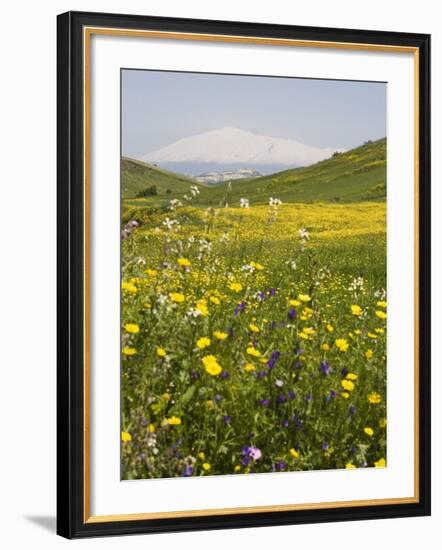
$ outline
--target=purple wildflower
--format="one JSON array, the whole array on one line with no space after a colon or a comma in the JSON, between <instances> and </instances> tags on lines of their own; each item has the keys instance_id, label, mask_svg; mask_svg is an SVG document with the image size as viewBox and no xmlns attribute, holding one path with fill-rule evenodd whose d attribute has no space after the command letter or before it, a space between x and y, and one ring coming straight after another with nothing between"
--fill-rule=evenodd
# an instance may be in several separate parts
<instances>
[{"instance_id":1,"label":"purple wildflower","mask_svg":"<svg viewBox=\"0 0 442 550\"><path fill-rule=\"evenodd\" d=\"M275 288L271 288L269 292L269 296L272 297L274 297L276 293L276 289Z\"/></svg>"},{"instance_id":2,"label":"purple wildflower","mask_svg":"<svg viewBox=\"0 0 442 550\"><path fill-rule=\"evenodd\" d=\"M257 373L257 377L260 379L265 378L267 375L268 374L267 371L262 370Z\"/></svg>"},{"instance_id":3,"label":"purple wildflower","mask_svg":"<svg viewBox=\"0 0 442 550\"><path fill-rule=\"evenodd\" d=\"M184 477L188 477L192 475L193 471L193 467L189 465L187 465L184 470L183 475Z\"/></svg>"},{"instance_id":4,"label":"purple wildflower","mask_svg":"<svg viewBox=\"0 0 442 550\"><path fill-rule=\"evenodd\" d=\"M276 360L271 358L267 363L267 367L270 369L273 369L276 363Z\"/></svg>"},{"instance_id":5,"label":"purple wildflower","mask_svg":"<svg viewBox=\"0 0 442 550\"><path fill-rule=\"evenodd\" d=\"M326 361L324 361L320 363L320 371L326 376L328 376L330 374L331 370L331 368L328 362Z\"/></svg>"},{"instance_id":6,"label":"purple wildflower","mask_svg":"<svg viewBox=\"0 0 442 550\"><path fill-rule=\"evenodd\" d=\"M221 378L225 379L229 378L230 375L228 371L224 370L223 370L220 375Z\"/></svg>"},{"instance_id":7,"label":"purple wildflower","mask_svg":"<svg viewBox=\"0 0 442 550\"><path fill-rule=\"evenodd\" d=\"M313 398L312 394L310 393L308 393L305 397L305 401L307 402L311 402Z\"/></svg>"},{"instance_id":8,"label":"purple wildflower","mask_svg":"<svg viewBox=\"0 0 442 550\"><path fill-rule=\"evenodd\" d=\"M288 312L288 318L292 320L296 318L297 312L295 308L290 308Z\"/></svg>"},{"instance_id":9,"label":"purple wildflower","mask_svg":"<svg viewBox=\"0 0 442 550\"><path fill-rule=\"evenodd\" d=\"M323 451L327 451L329 448L329 444L327 442L323 442L322 446L321 447Z\"/></svg>"},{"instance_id":10,"label":"purple wildflower","mask_svg":"<svg viewBox=\"0 0 442 550\"><path fill-rule=\"evenodd\" d=\"M229 337L233 337L234 331L233 333L233 329L234 328L230 327L227 329L227 333Z\"/></svg>"},{"instance_id":11,"label":"purple wildflower","mask_svg":"<svg viewBox=\"0 0 442 550\"><path fill-rule=\"evenodd\" d=\"M243 466L247 466L250 462L250 457L247 455L243 455L242 460L241 458L241 462Z\"/></svg>"},{"instance_id":12,"label":"purple wildflower","mask_svg":"<svg viewBox=\"0 0 442 550\"><path fill-rule=\"evenodd\" d=\"M356 406L352 405L350 405L349 409L349 413L351 416L355 416L357 410Z\"/></svg>"},{"instance_id":13,"label":"purple wildflower","mask_svg":"<svg viewBox=\"0 0 442 550\"><path fill-rule=\"evenodd\" d=\"M287 428L289 425L289 421L286 419L285 418L282 422L283 427Z\"/></svg>"},{"instance_id":14,"label":"purple wildflower","mask_svg":"<svg viewBox=\"0 0 442 550\"><path fill-rule=\"evenodd\" d=\"M192 371L191 376L192 380L197 380L199 377L200 376L198 372L194 371Z\"/></svg>"},{"instance_id":15,"label":"purple wildflower","mask_svg":"<svg viewBox=\"0 0 442 550\"><path fill-rule=\"evenodd\" d=\"M281 471L285 470L287 466L286 462L282 461L278 461L275 465L275 469L279 471Z\"/></svg>"},{"instance_id":16,"label":"purple wildflower","mask_svg":"<svg viewBox=\"0 0 442 550\"><path fill-rule=\"evenodd\" d=\"M258 292L258 298L261 302L262 301L265 299L265 293L263 291L259 291L261 292Z\"/></svg>"},{"instance_id":17,"label":"purple wildflower","mask_svg":"<svg viewBox=\"0 0 442 550\"><path fill-rule=\"evenodd\" d=\"M349 372L347 368L344 367L341 371L341 375L344 377L346 377L348 373Z\"/></svg>"},{"instance_id":18,"label":"purple wildflower","mask_svg":"<svg viewBox=\"0 0 442 550\"><path fill-rule=\"evenodd\" d=\"M264 399L259 400L260 405L264 407L268 407L270 403L270 400L266 398L262 398Z\"/></svg>"},{"instance_id":19,"label":"purple wildflower","mask_svg":"<svg viewBox=\"0 0 442 550\"><path fill-rule=\"evenodd\" d=\"M254 460L258 460L262 457L262 453L260 449L258 447L254 446L247 446L242 448L242 452L243 460L244 462L244 459L248 459L247 464L249 463L250 458Z\"/></svg>"},{"instance_id":20,"label":"purple wildflower","mask_svg":"<svg viewBox=\"0 0 442 550\"><path fill-rule=\"evenodd\" d=\"M225 415L224 414L223 419L226 424L229 424L231 422L232 418L233 417L229 415Z\"/></svg>"},{"instance_id":21,"label":"purple wildflower","mask_svg":"<svg viewBox=\"0 0 442 550\"><path fill-rule=\"evenodd\" d=\"M285 395L282 394L278 396L276 400L278 404L282 404L286 402L286 398Z\"/></svg>"},{"instance_id":22,"label":"purple wildflower","mask_svg":"<svg viewBox=\"0 0 442 550\"><path fill-rule=\"evenodd\" d=\"M337 392L334 390L330 390L329 394L326 397L326 401L327 403L331 401L331 399L333 399L337 396Z\"/></svg>"},{"instance_id":23,"label":"purple wildflower","mask_svg":"<svg viewBox=\"0 0 442 550\"><path fill-rule=\"evenodd\" d=\"M290 390L288 393L288 397L291 401L292 400L296 397L296 392L294 390Z\"/></svg>"}]
</instances>

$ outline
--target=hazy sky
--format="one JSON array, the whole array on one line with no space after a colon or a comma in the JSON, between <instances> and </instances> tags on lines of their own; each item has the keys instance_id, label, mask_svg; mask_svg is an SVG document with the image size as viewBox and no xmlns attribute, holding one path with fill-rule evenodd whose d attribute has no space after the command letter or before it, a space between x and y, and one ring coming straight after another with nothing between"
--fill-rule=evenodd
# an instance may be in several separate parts
<instances>
[{"instance_id":1,"label":"hazy sky","mask_svg":"<svg viewBox=\"0 0 442 550\"><path fill-rule=\"evenodd\" d=\"M122 70L122 151L124 156L139 157L151 151L164 147L181 138L228 126L274 137L291 138L311 146L338 148L352 148L369 139L374 139L386 136L386 83L381 83L225 75L134 70Z\"/></svg>"}]
</instances>

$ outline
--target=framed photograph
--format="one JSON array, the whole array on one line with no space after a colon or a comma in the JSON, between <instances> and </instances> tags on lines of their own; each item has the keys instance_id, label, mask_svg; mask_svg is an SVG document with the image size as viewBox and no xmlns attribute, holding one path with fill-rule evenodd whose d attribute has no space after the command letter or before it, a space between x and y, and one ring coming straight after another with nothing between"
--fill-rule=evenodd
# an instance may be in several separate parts
<instances>
[{"instance_id":1,"label":"framed photograph","mask_svg":"<svg viewBox=\"0 0 442 550\"><path fill-rule=\"evenodd\" d=\"M58 16L58 533L66 538L429 515L430 503L430 36L417 34L72 12Z\"/></svg>"}]
</instances>

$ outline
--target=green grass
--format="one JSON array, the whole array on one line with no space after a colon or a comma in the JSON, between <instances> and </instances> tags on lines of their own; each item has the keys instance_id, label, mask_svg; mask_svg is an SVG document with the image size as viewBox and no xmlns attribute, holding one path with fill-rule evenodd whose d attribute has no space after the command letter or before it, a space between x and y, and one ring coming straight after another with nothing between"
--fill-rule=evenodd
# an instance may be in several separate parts
<instances>
[{"instance_id":1,"label":"green grass","mask_svg":"<svg viewBox=\"0 0 442 550\"><path fill-rule=\"evenodd\" d=\"M166 200L180 194L188 192L190 185L196 185L200 188L202 188L201 184L197 184L192 180L181 175L173 173L155 166L136 160L123 157L121 163L122 185L122 195L124 199L136 197L138 193L153 185L156 186L158 194L155 198L157 200ZM168 189L172 193L167 193Z\"/></svg>"}]
</instances>

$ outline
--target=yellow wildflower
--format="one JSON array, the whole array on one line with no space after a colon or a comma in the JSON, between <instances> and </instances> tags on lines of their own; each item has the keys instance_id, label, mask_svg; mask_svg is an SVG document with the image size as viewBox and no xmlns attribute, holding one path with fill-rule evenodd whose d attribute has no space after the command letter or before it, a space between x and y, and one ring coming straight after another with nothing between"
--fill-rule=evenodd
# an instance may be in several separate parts
<instances>
[{"instance_id":1,"label":"yellow wildflower","mask_svg":"<svg viewBox=\"0 0 442 550\"><path fill-rule=\"evenodd\" d=\"M128 323L124 325L125 330L130 333L137 334L135 333L139 333L140 329L138 324L132 323Z\"/></svg>"},{"instance_id":2,"label":"yellow wildflower","mask_svg":"<svg viewBox=\"0 0 442 550\"><path fill-rule=\"evenodd\" d=\"M174 293L170 293L169 296L172 301L177 303L181 303L185 301L185 297L182 293L172 292Z\"/></svg>"},{"instance_id":3,"label":"yellow wildflower","mask_svg":"<svg viewBox=\"0 0 442 550\"><path fill-rule=\"evenodd\" d=\"M179 417L173 416L167 419L167 423L170 425L181 425L182 423L181 419Z\"/></svg>"},{"instance_id":4,"label":"yellow wildflower","mask_svg":"<svg viewBox=\"0 0 442 550\"><path fill-rule=\"evenodd\" d=\"M164 357L168 354L167 353L165 349L161 347L157 347L156 350L157 355L160 357Z\"/></svg>"},{"instance_id":5,"label":"yellow wildflower","mask_svg":"<svg viewBox=\"0 0 442 550\"><path fill-rule=\"evenodd\" d=\"M300 338L305 339L303 340L307 340L309 339L309 335L307 334L303 331L298 334Z\"/></svg>"},{"instance_id":6,"label":"yellow wildflower","mask_svg":"<svg viewBox=\"0 0 442 550\"><path fill-rule=\"evenodd\" d=\"M234 291L236 292L240 292L242 289L243 288L241 284L236 282L231 282L228 286L229 289Z\"/></svg>"},{"instance_id":7,"label":"yellow wildflower","mask_svg":"<svg viewBox=\"0 0 442 550\"><path fill-rule=\"evenodd\" d=\"M369 350L366 350L365 355L366 359L370 360L373 356L373 351L371 349L367 349Z\"/></svg>"},{"instance_id":8,"label":"yellow wildflower","mask_svg":"<svg viewBox=\"0 0 442 550\"><path fill-rule=\"evenodd\" d=\"M121 434L121 439L123 443L128 442L132 440L132 437L130 433L128 432L123 431Z\"/></svg>"},{"instance_id":9,"label":"yellow wildflower","mask_svg":"<svg viewBox=\"0 0 442 550\"><path fill-rule=\"evenodd\" d=\"M132 283L123 281L122 284L122 289L128 292L135 293L138 291L137 287Z\"/></svg>"},{"instance_id":10,"label":"yellow wildflower","mask_svg":"<svg viewBox=\"0 0 442 550\"><path fill-rule=\"evenodd\" d=\"M136 354L137 352L135 348L127 347L127 346L122 349L122 353L127 356L131 356Z\"/></svg>"},{"instance_id":11,"label":"yellow wildflower","mask_svg":"<svg viewBox=\"0 0 442 550\"><path fill-rule=\"evenodd\" d=\"M385 428L387 425L387 420L388 419L384 418L379 421L379 427L381 428Z\"/></svg>"},{"instance_id":12,"label":"yellow wildflower","mask_svg":"<svg viewBox=\"0 0 442 550\"><path fill-rule=\"evenodd\" d=\"M202 466L205 471L210 471L211 467L210 463L205 462Z\"/></svg>"},{"instance_id":13,"label":"yellow wildflower","mask_svg":"<svg viewBox=\"0 0 442 550\"><path fill-rule=\"evenodd\" d=\"M351 396L350 395L348 392L344 391L339 394L345 399L347 399Z\"/></svg>"},{"instance_id":14,"label":"yellow wildflower","mask_svg":"<svg viewBox=\"0 0 442 550\"><path fill-rule=\"evenodd\" d=\"M228 335L228 333L220 331L219 332L218 330L213 332L214 337L218 339L219 340L223 340L227 339Z\"/></svg>"},{"instance_id":15,"label":"yellow wildflower","mask_svg":"<svg viewBox=\"0 0 442 550\"><path fill-rule=\"evenodd\" d=\"M381 396L379 393L375 392L371 392L367 397L369 403L372 404L377 404L381 402Z\"/></svg>"},{"instance_id":16,"label":"yellow wildflower","mask_svg":"<svg viewBox=\"0 0 442 550\"><path fill-rule=\"evenodd\" d=\"M250 324L249 327L249 329L253 332L257 333L261 331L260 330L258 326L254 324Z\"/></svg>"},{"instance_id":17,"label":"yellow wildflower","mask_svg":"<svg viewBox=\"0 0 442 550\"><path fill-rule=\"evenodd\" d=\"M376 305L378 306L376 307L387 308L387 302L385 301L378 301Z\"/></svg>"},{"instance_id":18,"label":"yellow wildflower","mask_svg":"<svg viewBox=\"0 0 442 550\"><path fill-rule=\"evenodd\" d=\"M199 301L196 306L196 310L200 312L203 317L204 315L204 317L209 315L209 311L206 304L202 301Z\"/></svg>"},{"instance_id":19,"label":"yellow wildflower","mask_svg":"<svg viewBox=\"0 0 442 550\"><path fill-rule=\"evenodd\" d=\"M345 468L348 469L356 469L356 467L353 463L349 462L347 464L346 462Z\"/></svg>"},{"instance_id":20,"label":"yellow wildflower","mask_svg":"<svg viewBox=\"0 0 442 550\"><path fill-rule=\"evenodd\" d=\"M261 264L256 262L253 262L253 261L249 264L257 270L263 270L264 268L265 267Z\"/></svg>"},{"instance_id":21,"label":"yellow wildflower","mask_svg":"<svg viewBox=\"0 0 442 550\"><path fill-rule=\"evenodd\" d=\"M346 379L350 380L354 380L353 381L357 379L358 377L358 375L354 373L349 373L346 375Z\"/></svg>"},{"instance_id":22,"label":"yellow wildflower","mask_svg":"<svg viewBox=\"0 0 442 550\"><path fill-rule=\"evenodd\" d=\"M219 298L215 296L211 296L210 299L210 300L213 304L218 305L221 303Z\"/></svg>"},{"instance_id":23,"label":"yellow wildflower","mask_svg":"<svg viewBox=\"0 0 442 550\"><path fill-rule=\"evenodd\" d=\"M305 294L300 294L299 293L298 298L301 302L307 302L311 301L311 297L309 295Z\"/></svg>"},{"instance_id":24,"label":"yellow wildflower","mask_svg":"<svg viewBox=\"0 0 442 550\"><path fill-rule=\"evenodd\" d=\"M241 466L239 465L235 465L234 470L236 472L237 472L241 470Z\"/></svg>"},{"instance_id":25,"label":"yellow wildflower","mask_svg":"<svg viewBox=\"0 0 442 550\"><path fill-rule=\"evenodd\" d=\"M252 372L256 370L255 366L253 364L249 363L248 363L244 366L244 370L247 372Z\"/></svg>"},{"instance_id":26,"label":"yellow wildflower","mask_svg":"<svg viewBox=\"0 0 442 550\"><path fill-rule=\"evenodd\" d=\"M148 425L148 430L150 433L154 433L155 432L155 428L154 423L153 425L152 423Z\"/></svg>"},{"instance_id":27,"label":"yellow wildflower","mask_svg":"<svg viewBox=\"0 0 442 550\"><path fill-rule=\"evenodd\" d=\"M202 362L204 366L207 373L213 376L217 376L218 375L222 372L222 368L219 364L215 356L213 355L208 355L202 358Z\"/></svg>"},{"instance_id":28,"label":"yellow wildflower","mask_svg":"<svg viewBox=\"0 0 442 550\"><path fill-rule=\"evenodd\" d=\"M358 316L362 315L363 311L361 307L358 305L351 305L351 311L353 315Z\"/></svg>"},{"instance_id":29,"label":"yellow wildflower","mask_svg":"<svg viewBox=\"0 0 442 550\"><path fill-rule=\"evenodd\" d=\"M291 299L290 301L289 299L289 305L295 307L297 307L301 305L301 302L300 301L295 299Z\"/></svg>"},{"instance_id":30,"label":"yellow wildflower","mask_svg":"<svg viewBox=\"0 0 442 550\"><path fill-rule=\"evenodd\" d=\"M299 452L297 451L293 448L291 448L289 452L290 452L291 456L294 458L298 458L299 456Z\"/></svg>"},{"instance_id":31,"label":"yellow wildflower","mask_svg":"<svg viewBox=\"0 0 442 550\"><path fill-rule=\"evenodd\" d=\"M206 337L202 337L197 340L196 344L199 349L203 349L211 345L211 341L210 338Z\"/></svg>"},{"instance_id":32,"label":"yellow wildflower","mask_svg":"<svg viewBox=\"0 0 442 550\"><path fill-rule=\"evenodd\" d=\"M199 459L204 460L205 458L205 453L201 451L202 452L199 452L197 456L198 456Z\"/></svg>"},{"instance_id":33,"label":"yellow wildflower","mask_svg":"<svg viewBox=\"0 0 442 550\"><path fill-rule=\"evenodd\" d=\"M369 436L372 437L374 434L374 430L370 427L365 427L364 429L364 433Z\"/></svg>"},{"instance_id":34,"label":"yellow wildflower","mask_svg":"<svg viewBox=\"0 0 442 550\"><path fill-rule=\"evenodd\" d=\"M349 345L346 339L345 339L339 338L341 339L336 339L335 342L336 347L342 352L346 352L348 349Z\"/></svg>"},{"instance_id":35,"label":"yellow wildflower","mask_svg":"<svg viewBox=\"0 0 442 550\"><path fill-rule=\"evenodd\" d=\"M377 468L385 468L386 464L386 462L385 458L380 458L379 460L374 462L374 466Z\"/></svg>"},{"instance_id":36,"label":"yellow wildflower","mask_svg":"<svg viewBox=\"0 0 442 550\"><path fill-rule=\"evenodd\" d=\"M186 258L179 258L177 261L178 264L183 267L189 267L191 266L191 262Z\"/></svg>"},{"instance_id":37,"label":"yellow wildflower","mask_svg":"<svg viewBox=\"0 0 442 550\"><path fill-rule=\"evenodd\" d=\"M384 320L387 318L387 313L383 312L385 311L377 310L375 313L376 316L381 319Z\"/></svg>"},{"instance_id":38,"label":"yellow wildflower","mask_svg":"<svg viewBox=\"0 0 442 550\"><path fill-rule=\"evenodd\" d=\"M324 351L329 351L330 349L330 348L329 344L325 343L321 345L321 350Z\"/></svg>"},{"instance_id":39,"label":"yellow wildflower","mask_svg":"<svg viewBox=\"0 0 442 550\"><path fill-rule=\"evenodd\" d=\"M330 324L328 324L327 323L326 328L329 333L332 333L334 331L334 327Z\"/></svg>"},{"instance_id":40,"label":"yellow wildflower","mask_svg":"<svg viewBox=\"0 0 442 550\"><path fill-rule=\"evenodd\" d=\"M341 385L345 390L350 391L354 390L355 387L354 383L350 380L345 379L341 381Z\"/></svg>"},{"instance_id":41,"label":"yellow wildflower","mask_svg":"<svg viewBox=\"0 0 442 550\"><path fill-rule=\"evenodd\" d=\"M158 274L157 270L151 269L147 269L146 272L146 274L150 276L150 277L154 277Z\"/></svg>"},{"instance_id":42,"label":"yellow wildflower","mask_svg":"<svg viewBox=\"0 0 442 550\"><path fill-rule=\"evenodd\" d=\"M260 357L261 355L261 354L257 349L252 346L249 346L246 351L247 351L248 354L251 355L255 357Z\"/></svg>"}]
</instances>

